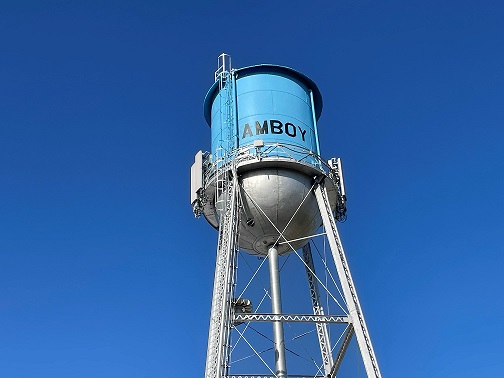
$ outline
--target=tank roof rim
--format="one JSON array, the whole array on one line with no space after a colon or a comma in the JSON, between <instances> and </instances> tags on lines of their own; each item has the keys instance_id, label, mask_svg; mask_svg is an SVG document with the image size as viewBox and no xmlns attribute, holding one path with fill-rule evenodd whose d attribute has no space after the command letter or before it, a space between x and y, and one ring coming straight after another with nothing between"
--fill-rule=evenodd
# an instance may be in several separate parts
<instances>
[{"instance_id":1,"label":"tank roof rim","mask_svg":"<svg viewBox=\"0 0 504 378\"><path fill-rule=\"evenodd\" d=\"M292 76L305 84L313 92L315 108L315 115L317 120L319 119L322 112L323 102L321 93L316 83L307 76L300 72L292 68L285 66L270 64L259 64L257 65L250 66L234 69L233 71L237 73L242 72L249 73L259 72L266 69L270 72L288 72ZM218 81L215 81L210 88L207 93L204 100L204 117L209 126L211 126L211 110L212 102L218 90Z\"/></svg>"}]
</instances>

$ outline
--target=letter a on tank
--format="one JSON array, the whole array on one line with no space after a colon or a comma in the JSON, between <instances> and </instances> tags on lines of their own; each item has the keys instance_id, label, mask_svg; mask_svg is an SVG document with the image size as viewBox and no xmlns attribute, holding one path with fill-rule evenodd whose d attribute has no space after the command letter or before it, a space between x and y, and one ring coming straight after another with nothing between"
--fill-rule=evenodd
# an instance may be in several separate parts
<instances>
[{"instance_id":1,"label":"letter a on tank","mask_svg":"<svg viewBox=\"0 0 504 378\"><path fill-rule=\"evenodd\" d=\"M248 134L251 138L253 135L251 129L248 123L246 125L245 123L242 139L246 137Z\"/></svg>"}]
</instances>

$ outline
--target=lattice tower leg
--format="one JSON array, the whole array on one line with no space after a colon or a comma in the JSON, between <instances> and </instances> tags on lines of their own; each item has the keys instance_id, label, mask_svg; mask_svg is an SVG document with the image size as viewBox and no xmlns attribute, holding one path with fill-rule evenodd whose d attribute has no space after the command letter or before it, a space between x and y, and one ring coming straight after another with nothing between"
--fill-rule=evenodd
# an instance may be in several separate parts
<instances>
[{"instance_id":1,"label":"lattice tower leg","mask_svg":"<svg viewBox=\"0 0 504 378\"><path fill-rule=\"evenodd\" d=\"M315 277L315 271L310 244L308 243L303 248L303 258L306 265L305 267L310 291L314 315L324 315L324 311L320 299L318 283ZM331 352L331 345L326 323L315 323L316 327L322 359L324 366L325 375L329 375L333 364L333 360Z\"/></svg>"},{"instance_id":2,"label":"lattice tower leg","mask_svg":"<svg viewBox=\"0 0 504 378\"><path fill-rule=\"evenodd\" d=\"M315 188L315 194L322 218L337 271L340 280L354 330L365 368L366 372L368 378L381 378L381 375L371 341L357 295L336 225L335 221L328 199L327 191L323 181Z\"/></svg>"},{"instance_id":3,"label":"lattice tower leg","mask_svg":"<svg viewBox=\"0 0 504 378\"><path fill-rule=\"evenodd\" d=\"M221 216L219 224L219 233L212 302L205 374L205 378L221 378L227 375L229 352L229 339L232 317L232 300L233 296L236 258L238 243L238 198L237 191L238 185L236 175L234 175L232 180L227 181L225 189L225 212Z\"/></svg>"}]
</instances>

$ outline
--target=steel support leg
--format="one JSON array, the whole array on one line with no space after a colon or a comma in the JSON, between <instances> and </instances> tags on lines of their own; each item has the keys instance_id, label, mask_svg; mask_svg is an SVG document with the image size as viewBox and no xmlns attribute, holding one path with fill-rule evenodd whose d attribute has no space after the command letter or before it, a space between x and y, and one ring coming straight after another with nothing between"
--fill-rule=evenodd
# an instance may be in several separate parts
<instances>
[{"instance_id":1,"label":"steel support leg","mask_svg":"<svg viewBox=\"0 0 504 378\"><path fill-rule=\"evenodd\" d=\"M274 314L282 314L279 272L278 259L278 250L273 246L271 246L268 251L270 277L272 312ZM273 321L273 328L276 371L276 377L281 378L287 377L286 361L285 354L285 347L283 327L283 323L279 321Z\"/></svg>"},{"instance_id":2,"label":"steel support leg","mask_svg":"<svg viewBox=\"0 0 504 378\"><path fill-rule=\"evenodd\" d=\"M327 191L323 181L315 188L315 194L322 218L337 271L342 287L359 348L361 353L368 378L380 378L381 374L378 365L361 308L350 272L330 205L328 199Z\"/></svg>"},{"instance_id":3,"label":"steel support leg","mask_svg":"<svg viewBox=\"0 0 504 378\"><path fill-rule=\"evenodd\" d=\"M305 267L310 291L314 315L324 315L323 307L320 301L320 297L318 283L315 277L315 267L313 261L310 243L307 243L303 248L303 258L306 265ZM327 324L323 323L316 323L317 336L318 336L324 370L326 375L330 374L333 363L330 340L327 328Z\"/></svg>"},{"instance_id":4,"label":"steel support leg","mask_svg":"<svg viewBox=\"0 0 504 378\"><path fill-rule=\"evenodd\" d=\"M233 179L228 181L223 187L224 193L224 210L219 225L219 234L213 292L206 365L205 370L205 378L220 378L227 375L228 355L228 347L231 324L231 304L234 287L234 274L236 259L238 227L238 218L237 179L235 174Z\"/></svg>"}]
</instances>

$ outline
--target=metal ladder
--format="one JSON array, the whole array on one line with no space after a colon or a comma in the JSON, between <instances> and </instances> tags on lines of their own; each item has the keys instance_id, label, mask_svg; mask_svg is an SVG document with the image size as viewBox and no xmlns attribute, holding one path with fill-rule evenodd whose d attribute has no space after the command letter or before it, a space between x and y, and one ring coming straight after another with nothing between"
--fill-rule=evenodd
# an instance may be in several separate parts
<instances>
[{"instance_id":1,"label":"metal ladder","mask_svg":"<svg viewBox=\"0 0 504 378\"><path fill-rule=\"evenodd\" d=\"M221 118L219 146L216 148L214 160L216 173L215 200L216 209L219 213L223 211L225 206L224 200L224 196L221 196L223 188L227 186L228 176L226 173L229 169L232 158L233 152L238 146L233 137L236 133L235 120L236 105L235 102L235 85L231 65L231 57L227 54L223 53L218 58L218 68L215 73L215 81L219 83L219 94Z\"/></svg>"}]
</instances>

